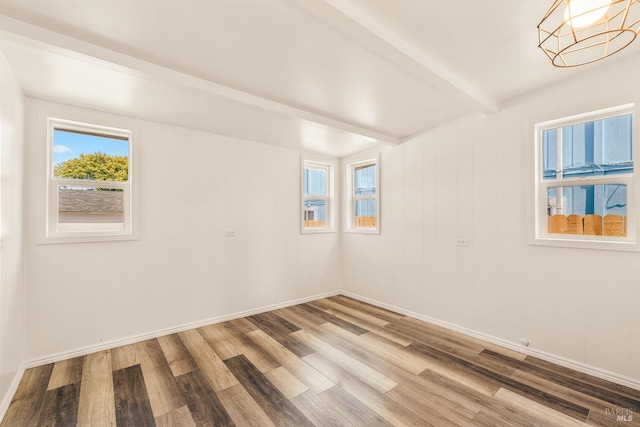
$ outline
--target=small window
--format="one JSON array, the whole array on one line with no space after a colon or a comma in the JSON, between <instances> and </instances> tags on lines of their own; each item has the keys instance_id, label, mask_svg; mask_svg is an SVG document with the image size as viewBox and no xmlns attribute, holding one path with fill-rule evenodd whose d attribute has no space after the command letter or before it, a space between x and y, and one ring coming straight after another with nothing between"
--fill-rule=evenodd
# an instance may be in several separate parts
<instances>
[{"instance_id":1,"label":"small window","mask_svg":"<svg viewBox=\"0 0 640 427\"><path fill-rule=\"evenodd\" d=\"M334 167L332 163L321 161L307 159L303 159L302 166L302 233L327 232L335 231L333 208L334 210L333 195L333 173Z\"/></svg>"},{"instance_id":2,"label":"small window","mask_svg":"<svg viewBox=\"0 0 640 427\"><path fill-rule=\"evenodd\" d=\"M634 205L634 151L633 105L537 125L536 210L536 241L554 244L564 244L571 241L576 246L613 248L617 245L635 243L635 224L631 210Z\"/></svg>"},{"instance_id":3,"label":"small window","mask_svg":"<svg viewBox=\"0 0 640 427\"><path fill-rule=\"evenodd\" d=\"M86 241L131 238L133 229L132 224L131 132L127 130L117 129L55 119L49 119L49 156L47 204L47 238L51 241Z\"/></svg>"},{"instance_id":4,"label":"small window","mask_svg":"<svg viewBox=\"0 0 640 427\"><path fill-rule=\"evenodd\" d=\"M379 160L377 158L349 163L347 165L347 231L371 233L379 233Z\"/></svg>"}]
</instances>

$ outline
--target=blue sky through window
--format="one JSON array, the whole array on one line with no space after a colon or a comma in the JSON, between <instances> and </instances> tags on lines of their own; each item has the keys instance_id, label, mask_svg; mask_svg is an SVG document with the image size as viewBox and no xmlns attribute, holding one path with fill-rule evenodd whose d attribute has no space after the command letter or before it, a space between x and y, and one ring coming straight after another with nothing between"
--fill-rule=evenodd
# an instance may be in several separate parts
<instances>
[{"instance_id":1,"label":"blue sky through window","mask_svg":"<svg viewBox=\"0 0 640 427\"><path fill-rule=\"evenodd\" d=\"M115 156L128 156L129 148L129 141L127 140L63 130L58 129L54 129L53 140L53 163L55 165L79 156L81 154L91 154L95 152L100 152Z\"/></svg>"}]
</instances>

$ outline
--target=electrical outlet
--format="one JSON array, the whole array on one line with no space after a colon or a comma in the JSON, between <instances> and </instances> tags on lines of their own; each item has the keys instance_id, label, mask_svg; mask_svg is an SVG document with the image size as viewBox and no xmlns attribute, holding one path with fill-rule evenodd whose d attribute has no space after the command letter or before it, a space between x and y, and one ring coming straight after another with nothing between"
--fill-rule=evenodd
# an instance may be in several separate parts
<instances>
[{"instance_id":1,"label":"electrical outlet","mask_svg":"<svg viewBox=\"0 0 640 427\"><path fill-rule=\"evenodd\" d=\"M233 229L227 229L225 233L226 237L235 237L236 235L236 231Z\"/></svg>"},{"instance_id":2,"label":"electrical outlet","mask_svg":"<svg viewBox=\"0 0 640 427\"><path fill-rule=\"evenodd\" d=\"M456 246L463 246L465 247L469 245L469 240L467 239L457 239L456 242Z\"/></svg>"}]
</instances>

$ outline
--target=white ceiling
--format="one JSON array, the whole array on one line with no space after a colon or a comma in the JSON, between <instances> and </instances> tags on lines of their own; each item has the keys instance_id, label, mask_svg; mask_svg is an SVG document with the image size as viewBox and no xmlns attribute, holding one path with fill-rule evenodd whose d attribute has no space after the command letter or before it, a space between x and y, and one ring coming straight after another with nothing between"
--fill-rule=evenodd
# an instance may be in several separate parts
<instances>
[{"instance_id":1,"label":"white ceiling","mask_svg":"<svg viewBox=\"0 0 640 427\"><path fill-rule=\"evenodd\" d=\"M369 147L375 143L397 144L412 135L475 110L491 114L505 101L598 65L568 70L555 69L537 47L536 25L551 2L500 0L439 2L419 0L101 0L0 0L0 48L27 95L251 140L322 153L340 157ZM638 53L634 45L622 54Z\"/></svg>"}]
</instances>

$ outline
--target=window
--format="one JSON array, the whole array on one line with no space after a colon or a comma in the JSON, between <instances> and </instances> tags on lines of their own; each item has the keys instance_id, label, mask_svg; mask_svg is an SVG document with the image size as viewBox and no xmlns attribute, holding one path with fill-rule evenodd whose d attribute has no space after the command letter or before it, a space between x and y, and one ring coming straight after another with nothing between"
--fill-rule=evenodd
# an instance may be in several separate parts
<instances>
[{"instance_id":1,"label":"window","mask_svg":"<svg viewBox=\"0 0 640 427\"><path fill-rule=\"evenodd\" d=\"M334 180L333 173L334 168L333 164L323 161L312 160L303 158L302 163L302 233L327 232L331 232L335 231L334 222L334 214L333 185Z\"/></svg>"},{"instance_id":2,"label":"window","mask_svg":"<svg viewBox=\"0 0 640 427\"><path fill-rule=\"evenodd\" d=\"M131 131L49 118L48 125L47 212L46 235L48 241L87 241L132 238L133 233L132 218Z\"/></svg>"},{"instance_id":3,"label":"window","mask_svg":"<svg viewBox=\"0 0 640 427\"><path fill-rule=\"evenodd\" d=\"M619 249L626 245L635 243L635 224L632 213L635 202L633 105L621 107L536 125L536 221L535 240L546 243L576 246L611 248Z\"/></svg>"},{"instance_id":4,"label":"window","mask_svg":"<svg viewBox=\"0 0 640 427\"><path fill-rule=\"evenodd\" d=\"M347 231L371 233L379 233L379 159L375 158L349 163L347 165Z\"/></svg>"}]
</instances>

